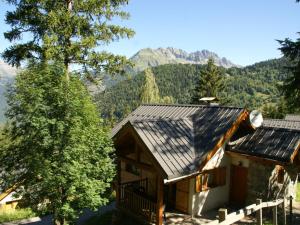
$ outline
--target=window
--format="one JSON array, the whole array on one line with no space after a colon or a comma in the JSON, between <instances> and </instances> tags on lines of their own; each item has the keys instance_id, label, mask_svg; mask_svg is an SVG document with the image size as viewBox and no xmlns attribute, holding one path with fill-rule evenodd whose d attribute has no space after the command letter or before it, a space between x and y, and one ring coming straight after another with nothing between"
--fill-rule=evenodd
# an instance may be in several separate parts
<instances>
[{"instance_id":1,"label":"window","mask_svg":"<svg viewBox=\"0 0 300 225\"><path fill-rule=\"evenodd\" d=\"M222 168L217 168L205 171L196 177L196 192L199 192L208 190L215 187L222 186L226 184L226 167L220 167Z\"/></svg>"},{"instance_id":2,"label":"window","mask_svg":"<svg viewBox=\"0 0 300 225\"><path fill-rule=\"evenodd\" d=\"M126 162L125 169L126 171L135 175L138 176L140 175L140 172L138 168L134 165L127 163Z\"/></svg>"},{"instance_id":3,"label":"window","mask_svg":"<svg viewBox=\"0 0 300 225\"><path fill-rule=\"evenodd\" d=\"M283 167L281 166L277 166L277 181L279 184L283 184L284 182L284 176L285 172Z\"/></svg>"}]
</instances>

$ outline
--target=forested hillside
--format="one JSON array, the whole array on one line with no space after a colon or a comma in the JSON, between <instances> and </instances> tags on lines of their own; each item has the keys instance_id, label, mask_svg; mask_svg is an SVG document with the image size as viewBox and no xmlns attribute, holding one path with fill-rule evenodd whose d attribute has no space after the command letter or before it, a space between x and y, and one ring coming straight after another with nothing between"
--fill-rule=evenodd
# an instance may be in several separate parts
<instances>
[{"instance_id":1,"label":"forested hillside","mask_svg":"<svg viewBox=\"0 0 300 225\"><path fill-rule=\"evenodd\" d=\"M242 68L236 68L222 69L225 86L224 92L220 93L221 101L228 105L246 107L250 109L261 108L268 104L274 104L279 100L280 94L277 87L288 74L285 70L286 62L284 59L273 59ZM199 72L203 66L201 65L177 64L169 64L155 67L153 69L160 92L161 96L172 96L176 103L185 104L189 104L191 100ZM140 98L141 87L144 81L144 75L143 72L134 77L123 81L95 96L95 99L104 117L114 122L122 118L141 103Z\"/></svg>"}]
</instances>

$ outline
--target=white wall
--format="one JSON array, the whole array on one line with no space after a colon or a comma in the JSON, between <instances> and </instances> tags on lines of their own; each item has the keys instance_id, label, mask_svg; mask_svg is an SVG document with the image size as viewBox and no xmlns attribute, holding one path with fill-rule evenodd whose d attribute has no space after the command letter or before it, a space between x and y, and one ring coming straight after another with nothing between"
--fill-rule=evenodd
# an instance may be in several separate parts
<instances>
[{"instance_id":1,"label":"white wall","mask_svg":"<svg viewBox=\"0 0 300 225\"><path fill-rule=\"evenodd\" d=\"M223 146L216 153L213 157L206 165L202 170L207 170L219 167L226 167L226 185L209 189L209 190L197 193L195 191L195 178L190 179L190 198L189 200L190 204L189 213L195 215L200 215L205 212L209 210L217 208L222 206L229 201L230 174L230 164L231 162L230 157L225 154Z\"/></svg>"},{"instance_id":2,"label":"white wall","mask_svg":"<svg viewBox=\"0 0 300 225\"><path fill-rule=\"evenodd\" d=\"M0 205L3 204L5 204L7 202L13 201L21 199L21 197L15 198L13 195L16 193L14 192L10 192L12 193L8 194L5 198L0 201Z\"/></svg>"}]
</instances>

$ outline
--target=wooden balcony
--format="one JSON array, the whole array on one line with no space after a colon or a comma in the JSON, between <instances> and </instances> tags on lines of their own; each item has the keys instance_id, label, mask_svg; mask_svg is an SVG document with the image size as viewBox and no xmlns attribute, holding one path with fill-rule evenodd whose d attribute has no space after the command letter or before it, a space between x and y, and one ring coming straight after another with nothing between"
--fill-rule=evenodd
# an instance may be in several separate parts
<instances>
[{"instance_id":1,"label":"wooden balcony","mask_svg":"<svg viewBox=\"0 0 300 225\"><path fill-rule=\"evenodd\" d=\"M124 183L118 185L119 195L118 203L118 207L141 219L150 223L156 223L157 204L156 199L148 195L148 181L149 180L145 179L137 181Z\"/></svg>"}]
</instances>

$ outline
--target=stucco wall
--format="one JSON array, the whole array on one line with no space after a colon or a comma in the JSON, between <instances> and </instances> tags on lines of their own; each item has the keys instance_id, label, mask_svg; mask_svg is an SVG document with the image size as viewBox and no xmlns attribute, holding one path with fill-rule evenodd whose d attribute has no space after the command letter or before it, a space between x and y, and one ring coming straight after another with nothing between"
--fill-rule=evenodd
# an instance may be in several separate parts
<instances>
[{"instance_id":1,"label":"stucco wall","mask_svg":"<svg viewBox=\"0 0 300 225\"><path fill-rule=\"evenodd\" d=\"M196 193L195 190L195 178L190 180L190 204L189 213L195 215L200 215L205 212L212 209L216 208L221 207L228 202L229 198L230 176L230 164L231 160L224 152L223 146L217 152L214 156L206 165L203 170L207 170L219 167L226 167L226 185L209 189L209 190Z\"/></svg>"}]
</instances>

